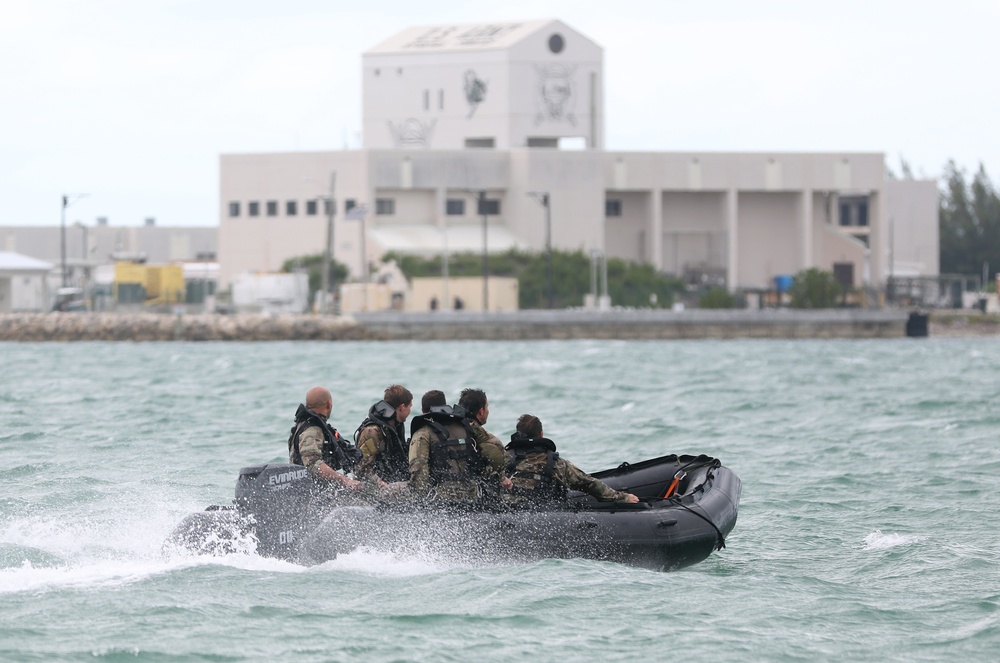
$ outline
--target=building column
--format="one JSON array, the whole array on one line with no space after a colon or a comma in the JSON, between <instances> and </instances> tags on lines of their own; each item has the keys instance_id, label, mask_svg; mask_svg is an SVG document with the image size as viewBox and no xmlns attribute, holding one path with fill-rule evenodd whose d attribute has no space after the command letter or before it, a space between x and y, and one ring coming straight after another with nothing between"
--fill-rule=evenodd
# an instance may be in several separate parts
<instances>
[{"instance_id":1,"label":"building column","mask_svg":"<svg viewBox=\"0 0 1000 663\"><path fill-rule=\"evenodd\" d=\"M663 244L662 189L658 188L654 188L650 193L651 197L650 232L649 245L650 249L649 260L656 271L662 271L664 268L663 255Z\"/></svg>"},{"instance_id":2,"label":"building column","mask_svg":"<svg viewBox=\"0 0 1000 663\"><path fill-rule=\"evenodd\" d=\"M879 288L885 287L888 240L888 224L882 199L881 192L876 190L870 192L868 199L869 247L868 259L869 263L869 285Z\"/></svg>"},{"instance_id":3,"label":"building column","mask_svg":"<svg viewBox=\"0 0 1000 663\"><path fill-rule=\"evenodd\" d=\"M725 221L727 233L727 270L726 281L729 292L735 292L738 286L738 248L739 244L738 227L738 193L734 187L726 191L725 202Z\"/></svg>"},{"instance_id":4,"label":"building column","mask_svg":"<svg viewBox=\"0 0 1000 663\"><path fill-rule=\"evenodd\" d=\"M813 237L813 193L812 189L807 188L802 191L801 195L800 216L799 222L800 228L800 269L808 269L814 266Z\"/></svg>"}]
</instances>

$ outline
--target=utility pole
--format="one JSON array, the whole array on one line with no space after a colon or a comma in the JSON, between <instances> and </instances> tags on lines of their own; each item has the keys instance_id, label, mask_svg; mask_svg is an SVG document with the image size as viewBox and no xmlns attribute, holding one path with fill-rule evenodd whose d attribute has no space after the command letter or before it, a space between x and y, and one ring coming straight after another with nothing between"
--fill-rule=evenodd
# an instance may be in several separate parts
<instances>
[{"instance_id":1,"label":"utility pole","mask_svg":"<svg viewBox=\"0 0 1000 663\"><path fill-rule=\"evenodd\" d=\"M478 201L479 211L482 216L483 242L483 307L484 312L489 312L489 294L488 290L489 272L488 247L487 240L487 222L486 191L483 190L478 193Z\"/></svg>"},{"instance_id":2,"label":"utility pole","mask_svg":"<svg viewBox=\"0 0 1000 663\"><path fill-rule=\"evenodd\" d=\"M331 173L329 194L324 202L327 213L327 223L326 244L323 259L321 278L322 298L320 310L321 315L327 313L327 304L331 288L335 288L335 278L331 278L330 267L333 260L335 200L334 195L335 191L336 171Z\"/></svg>"},{"instance_id":3,"label":"utility pole","mask_svg":"<svg viewBox=\"0 0 1000 663\"><path fill-rule=\"evenodd\" d=\"M537 199L545 209L546 217L546 291L547 305L549 309L554 308L553 281L552 246L551 212L550 203L550 194L547 192L529 192L529 194Z\"/></svg>"},{"instance_id":4,"label":"utility pole","mask_svg":"<svg viewBox=\"0 0 1000 663\"><path fill-rule=\"evenodd\" d=\"M67 287L67 280L68 276L67 272L66 255L66 208L81 198L88 194L64 194L62 197L61 220L61 284L63 288Z\"/></svg>"}]
</instances>

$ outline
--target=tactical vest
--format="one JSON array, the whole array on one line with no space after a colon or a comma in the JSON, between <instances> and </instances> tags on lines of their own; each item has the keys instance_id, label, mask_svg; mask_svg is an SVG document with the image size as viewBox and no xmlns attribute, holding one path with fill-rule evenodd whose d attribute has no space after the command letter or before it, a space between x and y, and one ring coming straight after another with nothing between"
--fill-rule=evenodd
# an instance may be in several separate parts
<instances>
[{"instance_id":1,"label":"tactical vest","mask_svg":"<svg viewBox=\"0 0 1000 663\"><path fill-rule=\"evenodd\" d=\"M469 422L465 417L457 413L449 406L434 406L429 413L415 417L411 426L411 436L424 427L429 427L434 434L430 442L428 467L431 483L435 485L445 482L478 480L485 470L486 462L479 449Z\"/></svg>"},{"instance_id":2,"label":"tactical vest","mask_svg":"<svg viewBox=\"0 0 1000 663\"><path fill-rule=\"evenodd\" d=\"M359 452L344 439L335 428L331 427L323 417L311 410L300 404L295 415L295 423L291 428L288 444L290 463L302 465L298 439L302 431L313 426L318 426L323 431L324 439L322 447L322 461L332 468L344 472L350 472L360 458Z\"/></svg>"},{"instance_id":3,"label":"tactical vest","mask_svg":"<svg viewBox=\"0 0 1000 663\"><path fill-rule=\"evenodd\" d=\"M375 404L370 408L368 416L355 431L354 438L355 444L358 444L361 431L366 427L374 425L378 427L382 435L385 445L384 453L379 453L375 462L374 471L381 479L387 482L405 481L409 479L408 444L404 425L396 420L396 411L390 404L383 400Z\"/></svg>"},{"instance_id":4,"label":"tactical vest","mask_svg":"<svg viewBox=\"0 0 1000 663\"><path fill-rule=\"evenodd\" d=\"M554 442L547 438L532 438L516 433L511 436L511 442L505 447L510 454L507 466L507 475L514 485L510 491L511 495L528 499L534 502L566 499L567 488L554 478L554 467L559 457ZM545 464L540 467L529 462L529 457L537 454L545 454Z\"/></svg>"}]
</instances>

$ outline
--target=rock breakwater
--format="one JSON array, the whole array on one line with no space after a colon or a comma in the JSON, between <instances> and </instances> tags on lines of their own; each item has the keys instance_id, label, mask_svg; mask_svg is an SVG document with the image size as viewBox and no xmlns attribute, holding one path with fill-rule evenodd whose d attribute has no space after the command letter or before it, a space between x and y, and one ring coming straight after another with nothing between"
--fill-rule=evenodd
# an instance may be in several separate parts
<instances>
[{"instance_id":1,"label":"rock breakwater","mask_svg":"<svg viewBox=\"0 0 1000 663\"><path fill-rule=\"evenodd\" d=\"M310 315L179 315L144 313L18 313L0 315L0 341L269 341L292 340L479 340L773 338L889 338L905 336L908 312L900 310L746 311L669 311L616 309L609 311L523 311L508 313L441 312L435 313L375 313L325 317Z\"/></svg>"},{"instance_id":2,"label":"rock breakwater","mask_svg":"<svg viewBox=\"0 0 1000 663\"><path fill-rule=\"evenodd\" d=\"M28 342L48 341L246 341L305 340L349 340L372 339L373 335L349 317L231 315L171 315L142 313L130 314L108 313L16 313L0 315L0 340Z\"/></svg>"}]
</instances>

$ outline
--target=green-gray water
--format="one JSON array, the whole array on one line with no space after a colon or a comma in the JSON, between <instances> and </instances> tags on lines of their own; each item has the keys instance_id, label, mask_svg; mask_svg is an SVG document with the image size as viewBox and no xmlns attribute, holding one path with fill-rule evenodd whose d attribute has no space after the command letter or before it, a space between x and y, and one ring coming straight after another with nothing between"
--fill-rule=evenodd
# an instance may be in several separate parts
<instances>
[{"instance_id":1,"label":"green-gray water","mask_svg":"<svg viewBox=\"0 0 1000 663\"><path fill-rule=\"evenodd\" d=\"M1000 341L993 339L830 341L160 344L0 344L0 661L343 661L590 660L994 660L1000 652L1000 405ZM217 558L161 553L161 543L184 514L231 500L237 471L243 466L282 458L292 414L309 386L326 383L335 393L333 424L349 435L389 382L405 383L416 395L440 387L453 401L462 387L479 385L491 396L490 430L504 438L521 412L538 414L565 456L589 471L668 453L706 453L720 458L743 478L742 514L725 550L680 573L658 573L607 563L576 560L507 565L460 554L444 558L369 548L310 569L245 553Z\"/></svg>"}]
</instances>

